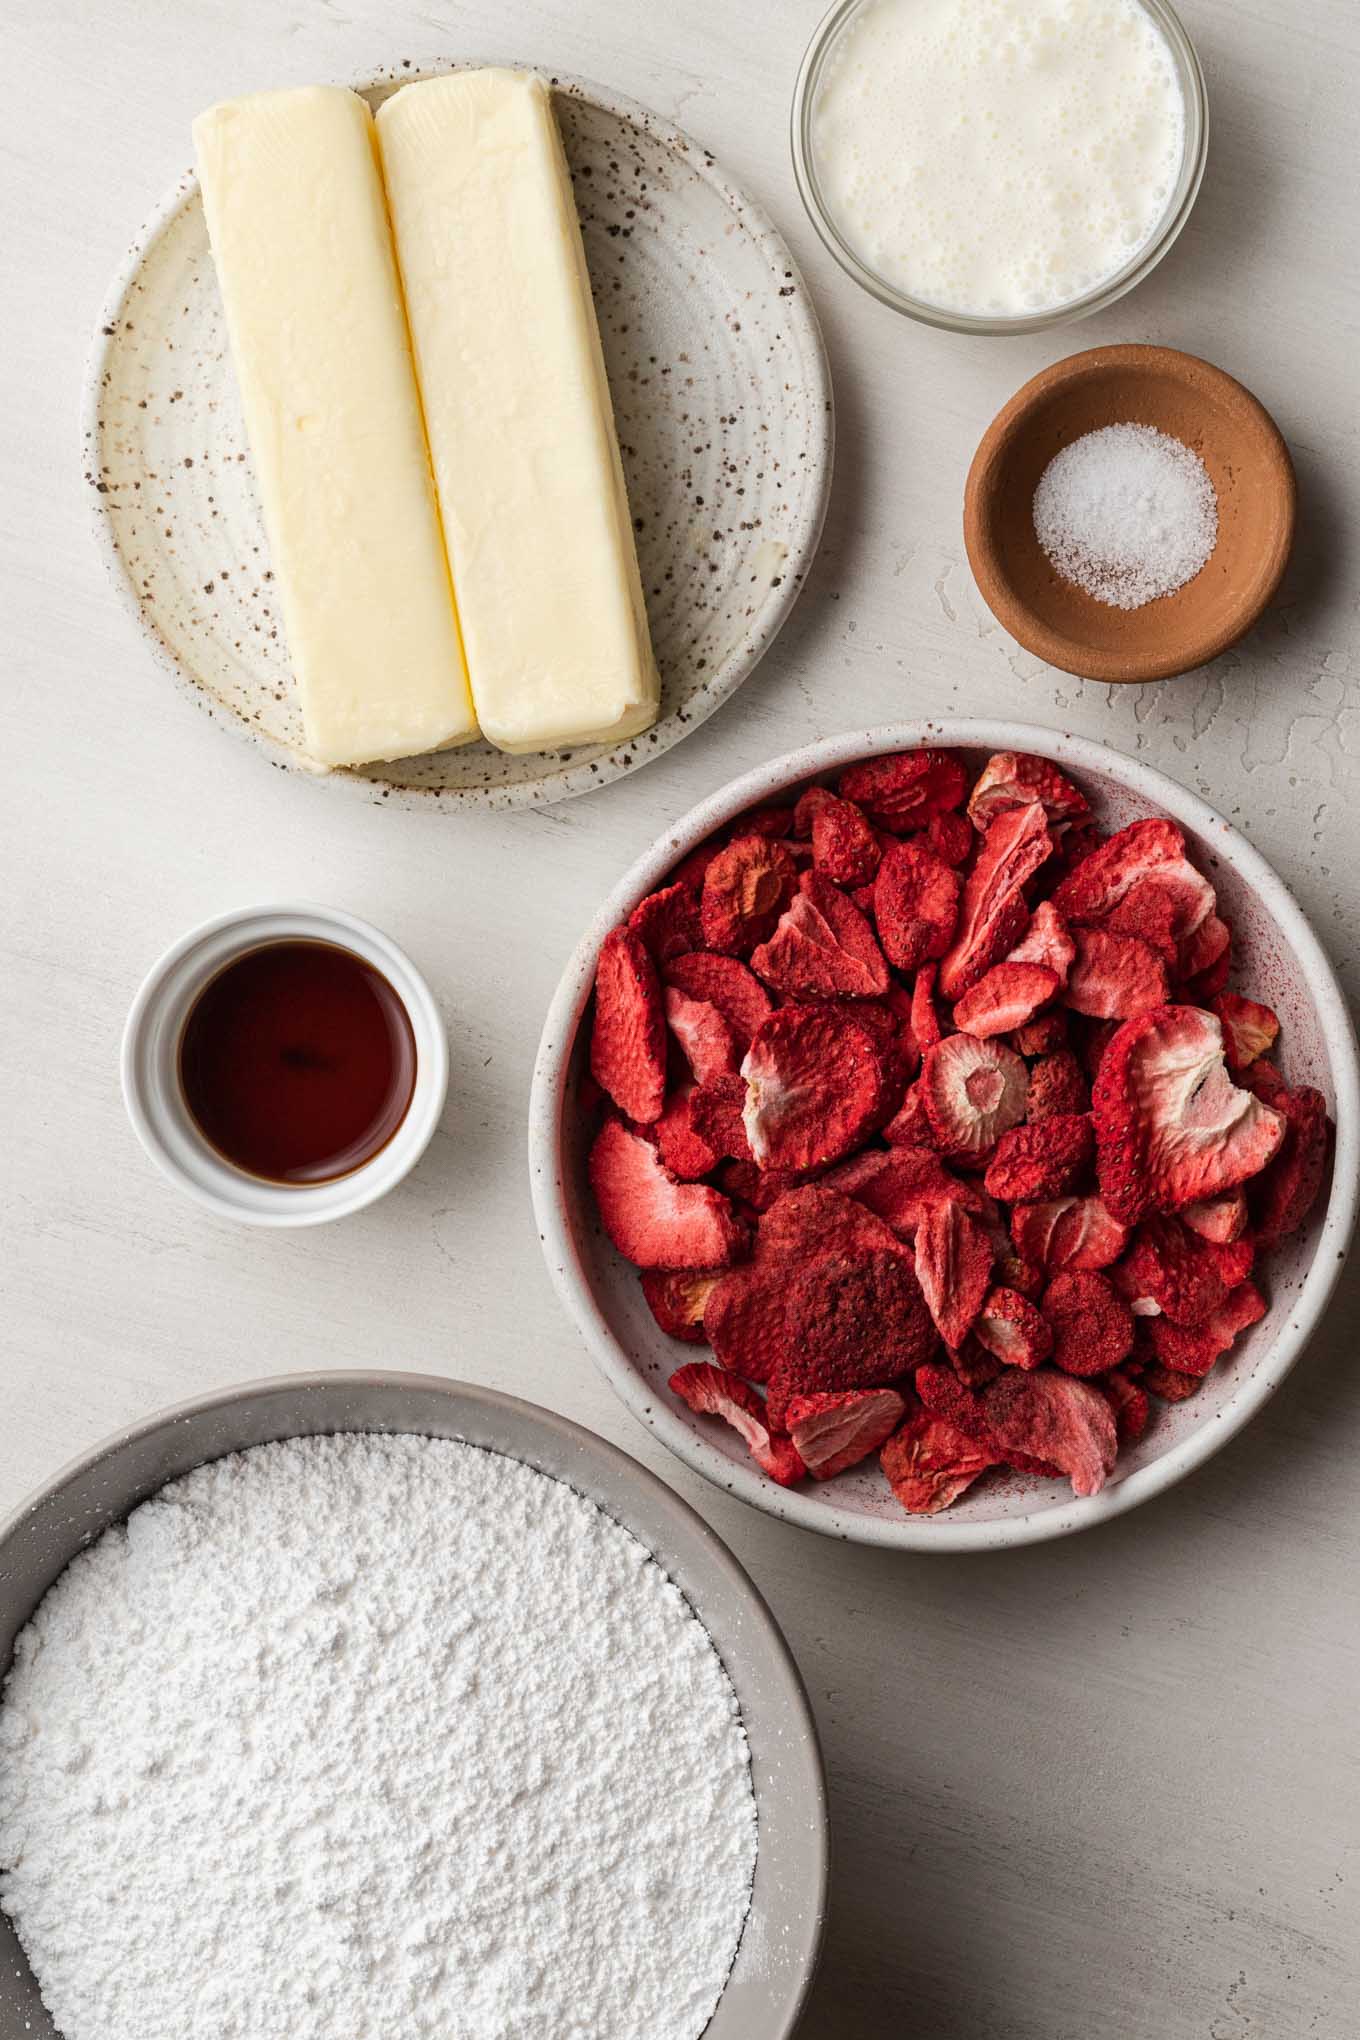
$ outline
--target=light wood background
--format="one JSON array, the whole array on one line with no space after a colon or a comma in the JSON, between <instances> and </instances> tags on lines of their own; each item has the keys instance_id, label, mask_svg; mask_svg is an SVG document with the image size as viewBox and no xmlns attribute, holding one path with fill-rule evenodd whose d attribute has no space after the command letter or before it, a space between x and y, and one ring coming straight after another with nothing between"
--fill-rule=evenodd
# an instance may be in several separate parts
<instances>
[{"instance_id":1,"label":"light wood background","mask_svg":"<svg viewBox=\"0 0 1360 2040\"><path fill-rule=\"evenodd\" d=\"M1360 2030L1357 1540L1360 1535L1360 1374L1354 1277L1286 1389L1237 1442L1176 1492L1080 1540L989 1558L891 1557L783 1528L710 1489L660 1452L599 1379L550 1290L531 1221L523 1148L527 1083L543 1010L579 927L602 892L659 828L736 773L810 736L899 714L975 712L1062 724L1158 764L1230 814L1287 877L1355 990L1360 752L1355 148L1360 14L1351 0L1183 0L1209 78L1210 169L1189 230L1153 279L1099 320L1028 340L970 341L911 327L854 290L822 252L796 197L786 142L791 83L821 0L425 0L46 0L5 9L3 545L3 1189L0 1507L106 1431L194 1391L291 1367L386 1365L460 1373L564 1410L644 1459L705 1512L767 1593L807 1676L826 1745L837 1847L833 1924L805 2040L1347 2040ZM107 279L139 221L188 161L190 117L211 99L262 86L359 76L397 57L516 58L605 80L692 129L783 224L814 290L832 358L841 432L833 503L819 564L786 632L738 698L679 749L622 785L550 812L484 818L373 811L274 770L190 711L115 606L90 542L75 432L83 353ZM980 430L1021 380L1075 348L1122 339L1166 342L1209 355L1260 394L1290 439L1302 485L1302 536L1281 603L1252 640L1208 669L1159 686L1112 690L1055 675L1007 640L974 594L959 533L962 478ZM260 1237L204 1217L151 1173L125 1122L115 1079L118 1033L143 969L188 924L233 903L292 896L326 899L375 919L424 964L447 1006L455 1074L444 1126L421 1170L378 1210L312 1235Z\"/></svg>"}]
</instances>

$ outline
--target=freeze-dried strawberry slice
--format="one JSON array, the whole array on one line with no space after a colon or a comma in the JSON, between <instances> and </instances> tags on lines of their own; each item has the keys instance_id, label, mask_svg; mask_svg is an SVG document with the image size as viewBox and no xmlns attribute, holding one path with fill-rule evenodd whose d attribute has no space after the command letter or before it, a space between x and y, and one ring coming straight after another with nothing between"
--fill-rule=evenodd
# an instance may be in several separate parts
<instances>
[{"instance_id":1,"label":"freeze-dried strawberry slice","mask_svg":"<svg viewBox=\"0 0 1360 2040\"><path fill-rule=\"evenodd\" d=\"M824 1253L809 1263L787 1269L786 1320L789 1352L777 1362L770 1377L769 1408L772 1424L781 1425L793 1396L884 1385L908 1372L929 1354L936 1342L935 1329L913 1272L911 1254L894 1240L891 1250L877 1249L846 1254Z\"/></svg>"},{"instance_id":2,"label":"freeze-dried strawberry slice","mask_svg":"<svg viewBox=\"0 0 1360 2040\"><path fill-rule=\"evenodd\" d=\"M915 1274L933 1319L948 1347L959 1347L978 1313L989 1288L994 1253L983 1227L953 1199L930 1204L921 1215L915 1234Z\"/></svg>"},{"instance_id":3,"label":"freeze-dried strawberry slice","mask_svg":"<svg viewBox=\"0 0 1360 2040\"><path fill-rule=\"evenodd\" d=\"M1158 954L1169 971L1178 971L1181 947L1180 934L1184 917L1184 905L1173 893L1160 886L1155 879L1138 882L1104 916L1098 924L1108 932L1128 935L1142 940Z\"/></svg>"},{"instance_id":4,"label":"freeze-dried strawberry slice","mask_svg":"<svg viewBox=\"0 0 1360 2040\"><path fill-rule=\"evenodd\" d=\"M774 1204L762 1220L757 1233L756 1258L762 1260L778 1256L806 1261L819 1252L850 1254L863 1251L903 1251L891 1229L883 1219L849 1197L820 1182L789 1191Z\"/></svg>"},{"instance_id":5,"label":"freeze-dried strawberry slice","mask_svg":"<svg viewBox=\"0 0 1360 2040\"><path fill-rule=\"evenodd\" d=\"M718 1277L711 1271L683 1270L668 1271L644 1270L640 1278L643 1295L658 1325L668 1335L690 1343L705 1344L703 1320L705 1306Z\"/></svg>"},{"instance_id":6,"label":"freeze-dried strawberry slice","mask_svg":"<svg viewBox=\"0 0 1360 2040\"><path fill-rule=\"evenodd\" d=\"M927 961L943 956L953 939L958 919L962 881L954 870L916 842L893 843L884 855L874 882L874 917L880 942L891 964L908 973Z\"/></svg>"},{"instance_id":7,"label":"freeze-dried strawberry slice","mask_svg":"<svg viewBox=\"0 0 1360 2040\"><path fill-rule=\"evenodd\" d=\"M1115 1416L1117 1437L1120 1448L1137 1443L1145 1431L1150 1411L1148 1395L1144 1389L1134 1383L1122 1369L1116 1367L1099 1384L1110 1403Z\"/></svg>"},{"instance_id":8,"label":"freeze-dried strawberry slice","mask_svg":"<svg viewBox=\"0 0 1360 2040\"><path fill-rule=\"evenodd\" d=\"M1026 1117L1029 1124L1038 1124L1054 1117L1088 1112L1090 1104L1089 1088L1076 1057L1069 1049L1061 1048L1043 1056L1031 1066L1027 1099Z\"/></svg>"},{"instance_id":9,"label":"freeze-dried strawberry slice","mask_svg":"<svg viewBox=\"0 0 1360 2040\"><path fill-rule=\"evenodd\" d=\"M883 1137L892 1146L924 1146L933 1145L935 1137L921 1100L920 1085L918 1081L911 1084L906 1091L898 1111L883 1129Z\"/></svg>"},{"instance_id":10,"label":"freeze-dried strawberry slice","mask_svg":"<svg viewBox=\"0 0 1360 2040\"><path fill-rule=\"evenodd\" d=\"M813 833L813 822L820 807L826 803L837 801L838 796L829 788L818 783L806 788L800 796L794 806L792 832L795 839L809 843Z\"/></svg>"},{"instance_id":11,"label":"freeze-dried strawberry slice","mask_svg":"<svg viewBox=\"0 0 1360 2040\"><path fill-rule=\"evenodd\" d=\"M940 1204L954 1202L976 1217L991 1222L995 1217L995 1207L976 1183L964 1181L952 1175L936 1152L918 1145L904 1145L886 1150L868 1150L837 1165L823 1180L824 1188L836 1190L864 1205L889 1225L897 1236L911 1241L926 1211Z\"/></svg>"},{"instance_id":12,"label":"freeze-dried strawberry slice","mask_svg":"<svg viewBox=\"0 0 1360 2040\"><path fill-rule=\"evenodd\" d=\"M996 1041L983 1041L965 1033L949 1036L925 1052L919 1082L921 1100L937 1146L943 1153L980 1158L992 1148L999 1136L1023 1118L1029 1077L1024 1063L1013 1050Z\"/></svg>"},{"instance_id":13,"label":"freeze-dried strawberry slice","mask_svg":"<svg viewBox=\"0 0 1360 2040\"><path fill-rule=\"evenodd\" d=\"M927 1362L917 1368L913 1377L916 1393L927 1411L947 1421L977 1445L1000 1457L978 1395L960 1381L951 1367L938 1362Z\"/></svg>"},{"instance_id":14,"label":"freeze-dried strawberry slice","mask_svg":"<svg viewBox=\"0 0 1360 2040\"><path fill-rule=\"evenodd\" d=\"M1033 1204L1016 1203L1011 1212L1011 1236L1020 1257L1053 1273L1060 1270L1093 1271L1111 1266L1125 1250L1129 1236L1129 1228L1112 1217L1099 1197L1066 1196Z\"/></svg>"},{"instance_id":15,"label":"freeze-dried strawberry slice","mask_svg":"<svg viewBox=\"0 0 1360 2040\"><path fill-rule=\"evenodd\" d=\"M1226 1058L1229 1070L1235 1077L1257 1058L1267 1055L1279 1035L1279 1020L1270 1008L1234 993L1223 993L1211 1001L1210 1008L1222 1023Z\"/></svg>"},{"instance_id":16,"label":"freeze-dried strawberry slice","mask_svg":"<svg viewBox=\"0 0 1360 2040\"><path fill-rule=\"evenodd\" d=\"M694 1087L689 1096L689 1121L694 1134L708 1146L719 1160L726 1158L749 1163L752 1159L743 1118L746 1095L744 1082L739 1075L720 1073L703 1084Z\"/></svg>"},{"instance_id":17,"label":"freeze-dried strawberry slice","mask_svg":"<svg viewBox=\"0 0 1360 2040\"><path fill-rule=\"evenodd\" d=\"M958 932L940 967L939 986L945 998L957 1000L1018 942L1026 927L1029 915L1021 889L1053 850L1041 805L1031 804L1005 812L990 826L963 891Z\"/></svg>"},{"instance_id":18,"label":"freeze-dried strawberry slice","mask_svg":"<svg viewBox=\"0 0 1360 2040\"><path fill-rule=\"evenodd\" d=\"M709 1001L694 999L674 986L664 987L663 997L666 1020L681 1047L696 1082L705 1083L714 1077L737 1072L739 1058L735 1036L718 1008Z\"/></svg>"},{"instance_id":19,"label":"freeze-dried strawberry slice","mask_svg":"<svg viewBox=\"0 0 1360 2040\"><path fill-rule=\"evenodd\" d=\"M1142 1376L1142 1385L1151 1393L1166 1401L1177 1403L1187 1399L1199 1392L1203 1385L1205 1375L1182 1372L1155 1362L1146 1368Z\"/></svg>"},{"instance_id":20,"label":"freeze-dried strawberry slice","mask_svg":"<svg viewBox=\"0 0 1360 2040\"><path fill-rule=\"evenodd\" d=\"M839 1393L821 1393L792 1397L787 1412L790 1437L813 1479L825 1480L848 1469L881 1447L906 1414L906 1402L896 1390L887 1387Z\"/></svg>"},{"instance_id":21,"label":"freeze-dried strawberry slice","mask_svg":"<svg viewBox=\"0 0 1360 2040\"><path fill-rule=\"evenodd\" d=\"M951 811L942 811L932 817L922 836L924 846L947 865L958 867L965 863L971 854L976 841L975 833L965 815Z\"/></svg>"},{"instance_id":22,"label":"freeze-dried strawberry slice","mask_svg":"<svg viewBox=\"0 0 1360 2040\"><path fill-rule=\"evenodd\" d=\"M1005 1251L998 1256L995 1270L998 1286L1012 1289L1031 1302L1037 1302L1046 1284L1046 1273L1042 1266L1013 1251Z\"/></svg>"},{"instance_id":23,"label":"freeze-dried strawberry slice","mask_svg":"<svg viewBox=\"0 0 1360 2040\"><path fill-rule=\"evenodd\" d=\"M1105 1396L1091 1384L1045 1369L1030 1373L1011 1369L982 1392L981 1403L988 1423L1000 1446L1008 1452L1025 1454L1059 1468L1070 1478L1075 1495L1090 1496L1100 1492L1114 1466L1118 1447L1115 1417Z\"/></svg>"},{"instance_id":24,"label":"freeze-dried strawberry slice","mask_svg":"<svg viewBox=\"0 0 1360 2040\"><path fill-rule=\"evenodd\" d=\"M643 899L629 918L628 926L642 941L655 962L660 964L673 957L702 947L703 936L697 899L693 888L673 882Z\"/></svg>"},{"instance_id":25,"label":"freeze-dried strawberry slice","mask_svg":"<svg viewBox=\"0 0 1360 2040\"><path fill-rule=\"evenodd\" d=\"M897 834L925 827L935 814L958 807L968 785L962 765L948 752L924 749L869 759L845 769L837 785L842 797L859 805L875 826Z\"/></svg>"},{"instance_id":26,"label":"freeze-dried strawberry slice","mask_svg":"<svg viewBox=\"0 0 1360 2040\"><path fill-rule=\"evenodd\" d=\"M1199 971L1183 977L1179 989L1181 1002L1194 1005L1207 1006L1224 991L1231 968L1231 924L1220 922L1216 935L1226 930L1228 939L1224 942L1212 961Z\"/></svg>"},{"instance_id":27,"label":"freeze-dried strawberry slice","mask_svg":"<svg viewBox=\"0 0 1360 2040\"><path fill-rule=\"evenodd\" d=\"M787 1305L788 1289L787 1269L756 1259L721 1274L705 1303L703 1331L719 1362L751 1381L765 1384L791 1350Z\"/></svg>"},{"instance_id":28,"label":"freeze-dried strawberry slice","mask_svg":"<svg viewBox=\"0 0 1360 2040\"><path fill-rule=\"evenodd\" d=\"M973 1328L974 1336L990 1354L1006 1365L1032 1371L1050 1356L1053 1343L1052 1330L1033 1302L1009 1287L995 1287L988 1292Z\"/></svg>"},{"instance_id":29,"label":"freeze-dried strawberry slice","mask_svg":"<svg viewBox=\"0 0 1360 2040\"><path fill-rule=\"evenodd\" d=\"M918 1050L922 1054L943 1037L934 995L938 970L937 963L929 962L916 972L911 991L910 1016L911 1031Z\"/></svg>"},{"instance_id":30,"label":"freeze-dried strawberry slice","mask_svg":"<svg viewBox=\"0 0 1360 2040\"><path fill-rule=\"evenodd\" d=\"M725 1162L717 1173L717 1185L729 1197L751 1207L757 1214L764 1214L783 1195L808 1181L807 1174L797 1171L763 1171L750 1159L735 1158ZM749 1156L743 1123L741 1127L741 1140Z\"/></svg>"},{"instance_id":31,"label":"freeze-dried strawberry slice","mask_svg":"<svg viewBox=\"0 0 1360 2040\"><path fill-rule=\"evenodd\" d=\"M992 755L974 786L966 807L969 815L979 829L984 830L1001 814L1023 805L1039 803L1051 823L1084 819L1089 814L1089 803L1083 793L1049 760L1026 753L1003 752Z\"/></svg>"},{"instance_id":32,"label":"freeze-dried strawberry slice","mask_svg":"<svg viewBox=\"0 0 1360 2040\"><path fill-rule=\"evenodd\" d=\"M1077 1376L1097 1375L1120 1363L1132 1350L1134 1334L1130 1309L1105 1276L1097 1272L1067 1270L1055 1275L1043 1294L1041 1309L1053 1332L1053 1360L1066 1373Z\"/></svg>"},{"instance_id":33,"label":"freeze-dried strawberry slice","mask_svg":"<svg viewBox=\"0 0 1360 2040\"><path fill-rule=\"evenodd\" d=\"M750 965L760 977L786 995L801 998L882 998L888 990L891 976L870 922L837 886L816 871L803 874L799 887L769 938L754 950Z\"/></svg>"},{"instance_id":34,"label":"freeze-dried strawberry slice","mask_svg":"<svg viewBox=\"0 0 1360 2040\"><path fill-rule=\"evenodd\" d=\"M1103 926L1112 912L1136 887L1153 886L1177 905L1177 939L1182 942L1216 910L1213 888L1186 858L1183 832L1167 818L1155 817L1129 824L1098 847L1066 876L1053 895L1053 903L1069 922Z\"/></svg>"},{"instance_id":35,"label":"freeze-dried strawberry slice","mask_svg":"<svg viewBox=\"0 0 1360 2040\"><path fill-rule=\"evenodd\" d=\"M663 981L693 998L713 1004L725 1019L743 1055L757 1030L774 1010L771 998L747 966L735 958L697 951L668 959L662 970Z\"/></svg>"},{"instance_id":36,"label":"freeze-dried strawberry slice","mask_svg":"<svg viewBox=\"0 0 1360 2040\"><path fill-rule=\"evenodd\" d=\"M774 1014L758 1031L741 1067L748 1089L744 1120L753 1156L762 1167L807 1169L834 1162L863 1143L885 1120L895 1104L887 1051L870 1030L849 1015L828 1008L791 1005Z\"/></svg>"},{"instance_id":37,"label":"freeze-dried strawberry slice","mask_svg":"<svg viewBox=\"0 0 1360 2040\"><path fill-rule=\"evenodd\" d=\"M970 1439L943 1418L923 1413L910 1417L883 1447L879 1460L895 1496L905 1510L913 1514L935 1514L948 1507L982 1474L999 1462L999 1457Z\"/></svg>"},{"instance_id":38,"label":"freeze-dried strawberry slice","mask_svg":"<svg viewBox=\"0 0 1360 2040\"><path fill-rule=\"evenodd\" d=\"M988 1194L1005 1202L1054 1200L1073 1187L1090 1165L1094 1152L1094 1137L1089 1115L1073 1112L1019 1125L1000 1136L983 1180Z\"/></svg>"},{"instance_id":39,"label":"freeze-dried strawberry slice","mask_svg":"<svg viewBox=\"0 0 1360 2040\"><path fill-rule=\"evenodd\" d=\"M737 1430L762 1470L781 1485L793 1485L806 1471L790 1440L772 1437L760 1397L740 1377L710 1363L692 1363L679 1369L670 1377L669 1388L696 1413L719 1416Z\"/></svg>"},{"instance_id":40,"label":"freeze-dried strawberry slice","mask_svg":"<svg viewBox=\"0 0 1360 2040\"><path fill-rule=\"evenodd\" d=\"M727 1199L707 1184L679 1182L664 1166L654 1146L614 1119L601 1127L589 1155L589 1177L604 1228L617 1250L640 1268L711 1269L729 1266L746 1251L748 1233Z\"/></svg>"},{"instance_id":41,"label":"freeze-dried strawberry slice","mask_svg":"<svg viewBox=\"0 0 1360 2040\"><path fill-rule=\"evenodd\" d=\"M1203 1323L1219 1307L1232 1283L1225 1279L1223 1250L1193 1234L1174 1217L1155 1214L1140 1223L1121 1273L1121 1291L1126 1295L1150 1299L1158 1309L1141 1315L1163 1314L1174 1324L1190 1327ZM1231 1272L1238 1279L1247 1271L1234 1268Z\"/></svg>"},{"instance_id":42,"label":"freeze-dried strawberry slice","mask_svg":"<svg viewBox=\"0 0 1360 2040\"><path fill-rule=\"evenodd\" d=\"M769 936L795 887L798 872L788 849L778 840L748 834L729 843L708 866L703 881L701 916L705 943L711 950L745 956Z\"/></svg>"},{"instance_id":43,"label":"freeze-dried strawberry slice","mask_svg":"<svg viewBox=\"0 0 1360 2040\"><path fill-rule=\"evenodd\" d=\"M1066 983L1076 952L1076 947L1072 934L1050 901L1043 901L1035 909L1023 939L1011 950L1004 962L1039 964L1053 971L1062 984Z\"/></svg>"},{"instance_id":44,"label":"freeze-dried strawberry slice","mask_svg":"<svg viewBox=\"0 0 1360 2040\"><path fill-rule=\"evenodd\" d=\"M595 1006L590 1055L591 1074L628 1118L642 1125L655 1121L662 1111L666 1088L667 1035L660 989L653 963L640 937L624 926L610 932L601 946L595 982Z\"/></svg>"},{"instance_id":45,"label":"freeze-dried strawberry slice","mask_svg":"<svg viewBox=\"0 0 1360 2040\"><path fill-rule=\"evenodd\" d=\"M1248 1210L1246 1194L1241 1188L1184 1206L1178 1214L1182 1222L1202 1238L1221 1244L1233 1242L1241 1236L1247 1224Z\"/></svg>"},{"instance_id":46,"label":"freeze-dried strawberry slice","mask_svg":"<svg viewBox=\"0 0 1360 2040\"><path fill-rule=\"evenodd\" d=\"M1232 1083L1225 1068L1221 1025L1215 1016L1198 1008L1166 1004L1120 1025L1104 1054L1093 1090L1100 1187L1105 1204L1117 1218L1132 1223L1152 1209L1172 1210L1234 1188L1261 1171L1279 1150L1285 1131L1284 1117Z\"/></svg>"},{"instance_id":47,"label":"freeze-dried strawberry slice","mask_svg":"<svg viewBox=\"0 0 1360 2040\"><path fill-rule=\"evenodd\" d=\"M1025 1025L1061 988L1057 972L1040 964L1018 961L1004 961L988 970L956 1004L953 1011L954 1026L982 1039L1012 1031Z\"/></svg>"},{"instance_id":48,"label":"freeze-dried strawberry slice","mask_svg":"<svg viewBox=\"0 0 1360 2040\"><path fill-rule=\"evenodd\" d=\"M755 836L768 839L787 839L794 831L796 810L793 805L785 803L759 805L744 812L729 825L726 834L728 842L747 836Z\"/></svg>"},{"instance_id":49,"label":"freeze-dried strawberry slice","mask_svg":"<svg viewBox=\"0 0 1360 2040\"><path fill-rule=\"evenodd\" d=\"M1050 1007L1016 1030L1013 1046L1026 1058L1048 1056L1067 1047L1069 1036L1068 1016L1062 1007Z\"/></svg>"},{"instance_id":50,"label":"freeze-dried strawberry slice","mask_svg":"<svg viewBox=\"0 0 1360 2040\"><path fill-rule=\"evenodd\" d=\"M1208 1373L1220 1356L1228 1351L1241 1331L1260 1320L1267 1310L1263 1297L1251 1281L1243 1281L1231 1289L1204 1321L1192 1327L1176 1325L1163 1315L1150 1321L1150 1338L1159 1363L1180 1373L1201 1376Z\"/></svg>"},{"instance_id":51,"label":"freeze-dried strawberry slice","mask_svg":"<svg viewBox=\"0 0 1360 2040\"><path fill-rule=\"evenodd\" d=\"M1075 954L1065 992L1065 1003L1077 1012L1095 1019L1129 1019L1166 1001L1168 990L1166 966L1154 948L1135 936L1107 932L1103 929L1078 927L1074 930Z\"/></svg>"},{"instance_id":52,"label":"freeze-dried strawberry slice","mask_svg":"<svg viewBox=\"0 0 1360 2040\"><path fill-rule=\"evenodd\" d=\"M1322 1094L1311 1086L1279 1092L1279 1109L1285 1120L1285 1135L1278 1154L1251 1193L1259 1240L1264 1245L1272 1245L1298 1229L1307 1218L1323 1183L1332 1128Z\"/></svg>"},{"instance_id":53,"label":"freeze-dried strawberry slice","mask_svg":"<svg viewBox=\"0 0 1360 2040\"><path fill-rule=\"evenodd\" d=\"M820 797L811 810L811 837L814 868L835 883L850 888L871 884L879 865L882 853L878 838L859 807L819 788Z\"/></svg>"},{"instance_id":54,"label":"freeze-dried strawberry slice","mask_svg":"<svg viewBox=\"0 0 1360 2040\"><path fill-rule=\"evenodd\" d=\"M1231 927L1212 910L1182 939L1178 963L1179 972L1185 981L1206 985L1221 967L1226 971L1225 959L1230 956ZM1217 996L1223 985L1216 984L1212 993L1206 992L1204 996Z\"/></svg>"},{"instance_id":55,"label":"freeze-dried strawberry slice","mask_svg":"<svg viewBox=\"0 0 1360 2040\"><path fill-rule=\"evenodd\" d=\"M696 1182L711 1173L723 1158L722 1151L708 1140L695 1122L694 1102L698 1092L694 1084L683 1084L671 1093L661 1116L654 1126L657 1150L665 1167L682 1182Z\"/></svg>"}]
</instances>

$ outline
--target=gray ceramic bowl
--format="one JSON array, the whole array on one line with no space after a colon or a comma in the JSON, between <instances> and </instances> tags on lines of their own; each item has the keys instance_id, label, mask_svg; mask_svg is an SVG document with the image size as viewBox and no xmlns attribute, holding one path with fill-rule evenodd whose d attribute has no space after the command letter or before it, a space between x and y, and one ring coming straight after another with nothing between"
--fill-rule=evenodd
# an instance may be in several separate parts
<instances>
[{"instance_id":1,"label":"gray ceramic bowl","mask_svg":"<svg viewBox=\"0 0 1360 2040\"><path fill-rule=\"evenodd\" d=\"M792 2033L812 1980L822 1935L827 1873L827 1829L824 1781L815 1729L800 1676L776 1624L747 1574L693 1510L644 1468L588 1431L535 1405L466 1383L400 1373L336 1372L283 1377L247 1384L170 1408L98 1445L58 1473L0 1526L0 1666L7 1672L16 1635L53 1581L78 1551L165 1483L218 1456L281 1438L354 1430L420 1434L460 1439L513 1457L569 1484L602 1506L646 1545L685 1594L709 1632L735 1687L750 1745L759 1821L759 1844L752 1906L734 1968L704 2040L783 2040ZM58 2040L8 1921L0 1915L0 2040Z\"/></svg>"}]
</instances>

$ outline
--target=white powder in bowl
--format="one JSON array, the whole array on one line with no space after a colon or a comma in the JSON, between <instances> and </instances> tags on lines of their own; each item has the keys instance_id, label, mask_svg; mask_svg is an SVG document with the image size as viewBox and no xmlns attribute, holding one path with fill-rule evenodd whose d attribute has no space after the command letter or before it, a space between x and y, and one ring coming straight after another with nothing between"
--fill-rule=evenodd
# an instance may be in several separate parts
<instances>
[{"instance_id":1,"label":"white powder in bowl","mask_svg":"<svg viewBox=\"0 0 1360 2040\"><path fill-rule=\"evenodd\" d=\"M705 1629L640 1542L572 1488L505 1457L453 1441L357 1433L269 1444L207 1465L162 1490L67 1567L20 1636L0 1708L0 1890L58 2028L70 2040L698 2040L722 1991L748 1911L757 1835L748 1752L733 1690Z\"/></svg>"},{"instance_id":2,"label":"white powder in bowl","mask_svg":"<svg viewBox=\"0 0 1360 2040\"><path fill-rule=\"evenodd\" d=\"M1043 471L1033 499L1033 522L1040 545L1058 573L1101 602L1125 610L1135 609L1184 585L1200 571L1214 550L1218 526L1217 496L1201 460L1180 441L1147 425L1123 423L1086 433L1059 452Z\"/></svg>"}]
</instances>

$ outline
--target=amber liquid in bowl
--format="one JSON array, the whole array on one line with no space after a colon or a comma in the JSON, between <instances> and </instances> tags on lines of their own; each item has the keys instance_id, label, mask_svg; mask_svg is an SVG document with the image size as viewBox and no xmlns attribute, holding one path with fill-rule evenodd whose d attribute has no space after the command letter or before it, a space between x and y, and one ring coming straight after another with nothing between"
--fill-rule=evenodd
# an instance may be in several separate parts
<instances>
[{"instance_id":1,"label":"amber liquid in bowl","mask_svg":"<svg viewBox=\"0 0 1360 2040\"><path fill-rule=\"evenodd\" d=\"M352 1173L374 1158L399 1129L411 1102L416 1078L416 1047L411 1022L398 995L382 974L352 951L320 940L286 939L259 945L227 963L199 993L185 1021L179 1048L179 1078L185 1105L200 1134L232 1166L267 1182L298 1187L328 1182Z\"/></svg>"}]
</instances>

